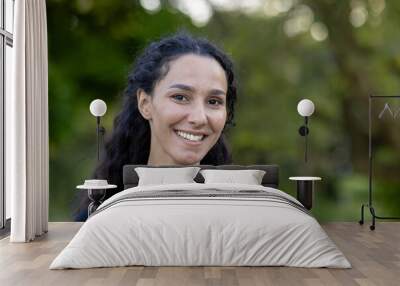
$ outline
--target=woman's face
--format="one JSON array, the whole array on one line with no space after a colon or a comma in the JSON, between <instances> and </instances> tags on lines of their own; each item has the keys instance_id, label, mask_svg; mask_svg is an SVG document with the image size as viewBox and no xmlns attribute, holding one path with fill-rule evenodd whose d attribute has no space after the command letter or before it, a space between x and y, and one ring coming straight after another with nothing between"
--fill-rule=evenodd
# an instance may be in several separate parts
<instances>
[{"instance_id":1,"label":"woman's face","mask_svg":"<svg viewBox=\"0 0 400 286\"><path fill-rule=\"evenodd\" d=\"M156 84L151 97L142 91L138 92L138 99L139 109L144 118L148 119L151 127L151 144L148 165L181 165L198 164L218 140L224 127L227 116L226 104L227 82L225 72L218 62L213 58L191 54L180 56L180 57L168 63L168 73Z\"/></svg>"}]
</instances>

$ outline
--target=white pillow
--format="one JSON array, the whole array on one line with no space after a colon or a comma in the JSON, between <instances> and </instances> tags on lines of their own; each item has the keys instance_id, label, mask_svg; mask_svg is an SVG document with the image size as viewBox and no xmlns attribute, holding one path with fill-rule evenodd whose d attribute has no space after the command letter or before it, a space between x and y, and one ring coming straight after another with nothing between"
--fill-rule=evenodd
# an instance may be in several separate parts
<instances>
[{"instance_id":1,"label":"white pillow","mask_svg":"<svg viewBox=\"0 0 400 286\"><path fill-rule=\"evenodd\" d=\"M138 186L151 185L176 184L191 183L195 183L194 179L200 169L199 167L180 167L176 168L172 167L171 168L145 167L136 167L135 170L138 175L139 179Z\"/></svg>"},{"instance_id":2,"label":"white pillow","mask_svg":"<svg viewBox=\"0 0 400 286\"><path fill-rule=\"evenodd\" d=\"M209 169L201 170L200 172L204 178L206 183L229 183L244 184L257 185L261 185L263 176L266 172L262 170L227 170Z\"/></svg>"}]
</instances>

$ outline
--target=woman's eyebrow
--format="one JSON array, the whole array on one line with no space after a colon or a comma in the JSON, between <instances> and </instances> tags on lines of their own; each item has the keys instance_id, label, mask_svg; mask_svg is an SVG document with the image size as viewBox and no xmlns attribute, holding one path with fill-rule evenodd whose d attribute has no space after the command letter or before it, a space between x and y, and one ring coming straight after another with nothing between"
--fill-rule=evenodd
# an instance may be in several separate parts
<instances>
[{"instance_id":1,"label":"woman's eyebrow","mask_svg":"<svg viewBox=\"0 0 400 286\"><path fill-rule=\"evenodd\" d=\"M169 89L175 88L185 90L191 92L193 92L195 89L191 86L183 84L174 84L170 86ZM211 91L209 93L212 95L226 95L226 92L220 89L211 89Z\"/></svg>"},{"instance_id":2,"label":"woman's eyebrow","mask_svg":"<svg viewBox=\"0 0 400 286\"><path fill-rule=\"evenodd\" d=\"M212 89L210 92L211 95L218 95L225 96L226 94L226 92L220 89Z\"/></svg>"},{"instance_id":3,"label":"woman's eyebrow","mask_svg":"<svg viewBox=\"0 0 400 286\"><path fill-rule=\"evenodd\" d=\"M174 88L180 89L193 92L194 90L194 88L190 86L183 84L174 84L170 86L169 89Z\"/></svg>"}]
</instances>

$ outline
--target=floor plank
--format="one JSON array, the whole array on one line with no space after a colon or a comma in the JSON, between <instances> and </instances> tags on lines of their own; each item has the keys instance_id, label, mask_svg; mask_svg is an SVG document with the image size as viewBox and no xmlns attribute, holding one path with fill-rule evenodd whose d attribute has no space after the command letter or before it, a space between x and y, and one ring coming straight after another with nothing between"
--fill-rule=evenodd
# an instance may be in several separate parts
<instances>
[{"instance_id":1,"label":"floor plank","mask_svg":"<svg viewBox=\"0 0 400 286\"><path fill-rule=\"evenodd\" d=\"M52 271L48 269L51 262L66 245L80 228L82 223L66 222L64 223L49 223L49 232L31 243L9 243L9 238L0 239L0 285L4 286L11 285L70 285L125 285L148 286L178 286L182 285L207 286L225 285L232 286L300 285L347 285L352 286L363 285L398 285L398 273L400 273L400 222L379 222L375 231L370 231L368 225L361 226L356 223L331 223L323 225L324 230L343 252L352 264L353 269L316 269L288 267L145 267L141 266L74 270L62 270Z\"/></svg>"}]
</instances>

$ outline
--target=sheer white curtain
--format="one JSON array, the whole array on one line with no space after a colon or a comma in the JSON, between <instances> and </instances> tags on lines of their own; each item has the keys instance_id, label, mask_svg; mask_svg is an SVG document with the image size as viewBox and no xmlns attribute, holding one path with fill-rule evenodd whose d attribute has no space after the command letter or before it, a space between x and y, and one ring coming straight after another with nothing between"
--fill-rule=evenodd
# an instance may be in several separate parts
<instances>
[{"instance_id":1,"label":"sheer white curtain","mask_svg":"<svg viewBox=\"0 0 400 286\"><path fill-rule=\"evenodd\" d=\"M48 164L49 160L48 143L48 72L46 7L45 0L17 0L15 4L15 26L14 49L15 63L13 75L14 92L6 100L6 164L7 168L6 175L6 187L11 188L11 242L28 242L48 231L48 197L49 175Z\"/></svg>"}]
</instances>

